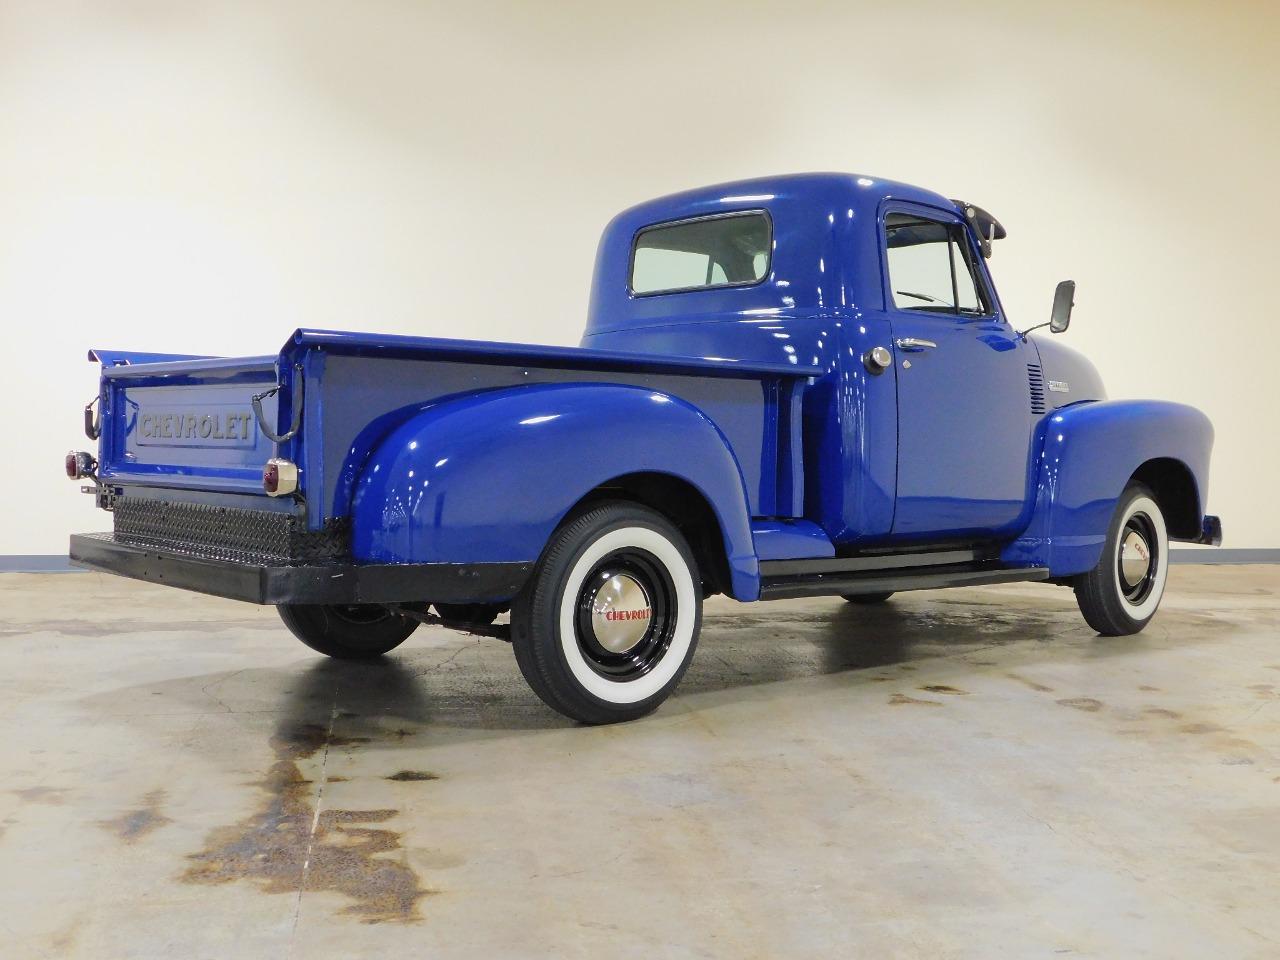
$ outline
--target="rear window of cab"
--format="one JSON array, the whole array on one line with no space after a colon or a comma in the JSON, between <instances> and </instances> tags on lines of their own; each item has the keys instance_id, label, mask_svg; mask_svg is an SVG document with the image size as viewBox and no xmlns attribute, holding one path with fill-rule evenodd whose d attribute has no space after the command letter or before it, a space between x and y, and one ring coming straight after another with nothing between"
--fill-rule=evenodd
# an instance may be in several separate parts
<instances>
[{"instance_id":1,"label":"rear window of cab","mask_svg":"<svg viewBox=\"0 0 1280 960\"><path fill-rule=\"evenodd\" d=\"M746 211L652 225L639 231L634 239L630 269L630 292L635 295L648 295L758 284L769 275L772 244L772 222L765 211Z\"/></svg>"}]
</instances>

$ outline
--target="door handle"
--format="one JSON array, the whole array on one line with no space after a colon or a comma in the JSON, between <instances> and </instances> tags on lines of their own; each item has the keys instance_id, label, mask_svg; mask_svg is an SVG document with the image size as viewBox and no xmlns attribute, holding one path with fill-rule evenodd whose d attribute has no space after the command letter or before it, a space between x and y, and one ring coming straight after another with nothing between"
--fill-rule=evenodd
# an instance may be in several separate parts
<instances>
[{"instance_id":1,"label":"door handle","mask_svg":"<svg viewBox=\"0 0 1280 960\"><path fill-rule=\"evenodd\" d=\"M914 352L938 347L936 342L926 339L909 337L895 339L895 345L901 350Z\"/></svg>"}]
</instances>

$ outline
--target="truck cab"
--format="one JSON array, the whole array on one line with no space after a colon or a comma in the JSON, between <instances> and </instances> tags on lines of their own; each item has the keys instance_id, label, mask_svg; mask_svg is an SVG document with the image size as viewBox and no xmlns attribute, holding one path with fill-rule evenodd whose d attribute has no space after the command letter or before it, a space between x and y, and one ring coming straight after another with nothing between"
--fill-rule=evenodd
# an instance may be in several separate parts
<instances>
[{"instance_id":1,"label":"truck cab","mask_svg":"<svg viewBox=\"0 0 1280 960\"><path fill-rule=\"evenodd\" d=\"M1074 284L1059 285L1047 336L1012 327L986 265L1005 228L979 206L885 179L835 173L769 177L694 190L642 203L615 216L601 236L582 346L572 349L300 329L276 356L236 359L92 351L102 366L97 399L86 410L86 428L99 449L69 454L66 469L116 515L113 534L72 537L73 562L157 582L277 606L287 627L312 648L342 659L383 655L425 621L508 638L530 686L552 707L585 723L633 719L655 708L674 688L696 648L704 596L723 592L743 602L820 594L878 603L903 590L1035 579L1073 588L1088 625L1106 635L1136 632L1152 619L1164 590L1170 540L1220 543L1220 521L1204 513L1213 430L1201 412L1172 402L1108 400L1093 365L1052 335L1068 328Z\"/></svg>"},{"instance_id":2,"label":"truck cab","mask_svg":"<svg viewBox=\"0 0 1280 960\"><path fill-rule=\"evenodd\" d=\"M902 183L843 175L808 175L758 180L651 201L620 214L607 226L597 259L590 312L582 346L727 356L813 366L822 370L804 396L806 515L840 548L901 543L1008 538L1025 527L1032 506L1037 464L1035 435L1051 410L1070 403L1106 399L1099 379L1089 365L1058 344L1049 344L1060 390L1047 392L1038 340L1021 336L1004 314L982 253L981 236L970 224L981 215L1001 238L1005 231L978 209ZM878 347L889 352L891 362L881 367L872 358Z\"/></svg>"}]
</instances>

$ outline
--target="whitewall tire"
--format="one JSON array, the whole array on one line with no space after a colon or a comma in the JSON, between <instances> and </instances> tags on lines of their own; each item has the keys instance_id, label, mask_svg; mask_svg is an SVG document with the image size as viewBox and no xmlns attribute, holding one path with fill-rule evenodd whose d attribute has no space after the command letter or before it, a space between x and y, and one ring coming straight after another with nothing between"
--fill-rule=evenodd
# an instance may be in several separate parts
<instances>
[{"instance_id":1,"label":"whitewall tire","mask_svg":"<svg viewBox=\"0 0 1280 960\"><path fill-rule=\"evenodd\" d=\"M650 509L623 501L598 504L568 521L555 533L530 581L512 608L513 646L520 669L535 692L554 709L575 720L595 724L631 720L654 710L676 686L692 658L700 630L702 591L696 563L684 537L668 520Z\"/></svg>"},{"instance_id":2,"label":"whitewall tire","mask_svg":"<svg viewBox=\"0 0 1280 960\"><path fill-rule=\"evenodd\" d=\"M1076 578L1075 593L1079 607L1089 625L1102 635L1115 636L1133 634L1143 629L1156 613L1167 582L1169 561L1167 528L1161 509L1151 490L1142 484L1133 483L1126 488L1117 504L1099 562L1093 570Z\"/></svg>"}]
</instances>

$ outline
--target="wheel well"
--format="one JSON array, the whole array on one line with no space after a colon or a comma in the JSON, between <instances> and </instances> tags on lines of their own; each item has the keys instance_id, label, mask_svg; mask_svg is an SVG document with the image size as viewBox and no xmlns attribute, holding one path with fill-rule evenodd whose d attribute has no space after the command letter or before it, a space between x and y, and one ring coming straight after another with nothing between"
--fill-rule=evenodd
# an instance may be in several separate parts
<instances>
[{"instance_id":1,"label":"wheel well","mask_svg":"<svg viewBox=\"0 0 1280 960\"><path fill-rule=\"evenodd\" d=\"M660 513L677 526L688 542L697 562L707 595L728 592L730 578L722 529L709 502L695 486L677 477L659 473L636 473L617 477L595 488L578 501L567 516L572 516L595 503L605 500L626 500L641 504Z\"/></svg>"},{"instance_id":2,"label":"wheel well","mask_svg":"<svg viewBox=\"0 0 1280 960\"><path fill-rule=\"evenodd\" d=\"M1202 519L1197 487L1194 477L1185 464L1178 460L1170 458L1158 458L1144 462L1132 476L1130 480L1143 483L1153 491L1157 503L1164 514L1169 534L1176 538L1193 539L1200 535Z\"/></svg>"}]
</instances>

